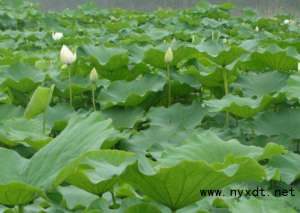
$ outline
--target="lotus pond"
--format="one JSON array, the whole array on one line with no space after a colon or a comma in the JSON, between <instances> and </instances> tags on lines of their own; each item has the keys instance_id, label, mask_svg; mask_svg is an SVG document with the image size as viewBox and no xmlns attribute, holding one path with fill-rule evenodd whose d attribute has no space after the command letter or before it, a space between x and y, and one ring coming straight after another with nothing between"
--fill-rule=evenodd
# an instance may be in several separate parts
<instances>
[{"instance_id":1,"label":"lotus pond","mask_svg":"<svg viewBox=\"0 0 300 213\"><path fill-rule=\"evenodd\" d=\"M202 1L191 9L177 10L159 10L152 12L131 11L118 9L101 10L90 4L82 5L78 9L59 12L42 12L37 6L25 1L15 1L1 0L0 6L0 213L48 213L73 212L96 213L220 213L263 213L300 212L300 20L288 15L280 15L272 17L259 17L253 10L244 10L241 16L232 15L233 4L211 5Z\"/></svg>"}]
</instances>

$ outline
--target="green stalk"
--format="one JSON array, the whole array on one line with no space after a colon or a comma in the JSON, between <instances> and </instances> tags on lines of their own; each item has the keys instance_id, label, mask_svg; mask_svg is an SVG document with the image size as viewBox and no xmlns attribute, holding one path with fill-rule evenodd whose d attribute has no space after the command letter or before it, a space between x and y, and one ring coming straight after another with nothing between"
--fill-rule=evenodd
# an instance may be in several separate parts
<instances>
[{"instance_id":1,"label":"green stalk","mask_svg":"<svg viewBox=\"0 0 300 213\"><path fill-rule=\"evenodd\" d=\"M71 79L71 71L72 70L68 69L68 73L69 85L69 99L71 107L73 107L72 98L72 91L71 82L72 84Z\"/></svg>"},{"instance_id":2,"label":"green stalk","mask_svg":"<svg viewBox=\"0 0 300 213\"><path fill-rule=\"evenodd\" d=\"M16 212L20 213L24 213L24 206L22 205L18 205L18 211Z\"/></svg>"},{"instance_id":3,"label":"green stalk","mask_svg":"<svg viewBox=\"0 0 300 213\"><path fill-rule=\"evenodd\" d=\"M224 87L225 95L225 96L229 94L228 82L228 78L227 71L224 67L222 72L223 74ZM229 112L226 112L225 123L225 127L228 127L229 125Z\"/></svg>"},{"instance_id":4,"label":"green stalk","mask_svg":"<svg viewBox=\"0 0 300 213\"><path fill-rule=\"evenodd\" d=\"M116 201L116 199L113 191L110 191L112 197L112 201L113 203L110 208L112 209L116 209L120 207L120 206Z\"/></svg>"},{"instance_id":5,"label":"green stalk","mask_svg":"<svg viewBox=\"0 0 300 213\"><path fill-rule=\"evenodd\" d=\"M47 108L43 113L43 134L46 134L46 112Z\"/></svg>"},{"instance_id":6,"label":"green stalk","mask_svg":"<svg viewBox=\"0 0 300 213\"><path fill-rule=\"evenodd\" d=\"M168 90L168 101L167 106L169 107L171 104L171 81L170 70L170 66L171 65L167 64L167 76Z\"/></svg>"},{"instance_id":7,"label":"green stalk","mask_svg":"<svg viewBox=\"0 0 300 213\"><path fill-rule=\"evenodd\" d=\"M96 111L95 97L95 92L96 86L93 82L92 89L92 102L94 111Z\"/></svg>"}]
</instances>

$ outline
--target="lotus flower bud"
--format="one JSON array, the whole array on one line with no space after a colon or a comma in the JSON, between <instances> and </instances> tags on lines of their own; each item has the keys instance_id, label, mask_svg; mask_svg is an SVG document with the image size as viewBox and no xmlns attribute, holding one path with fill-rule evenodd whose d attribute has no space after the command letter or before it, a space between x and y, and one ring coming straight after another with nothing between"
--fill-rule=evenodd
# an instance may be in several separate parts
<instances>
[{"instance_id":1,"label":"lotus flower bud","mask_svg":"<svg viewBox=\"0 0 300 213\"><path fill-rule=\"evenodd\" d=\"M53 40L58 41L56 40L60 40L63 36L63 33L59 32L53 32L52 35Z\"/></svg>"},{"instance_id":2,"label":"lotus flower bud","mask_svg":"<svg viewBox=\"0 0 300 213\"><path fill-rule=\"evenodd\" d=\"M76 53L74 53L65 45L63 45L60 52L60 58L61 62L68 65L73 63L74 61L75 63L76 57Z\"/></svg>"},{"instance_id":3,"label":"lotus flower bud","mask_svg":"<svg viewBox=\"0 0 300 213\"><path fill-rule=\"evenodd\" d=\"M192 38L192 43L194 43L196 39L194 34L193 36L192 34L191 40Z\"/></svg>"},{"instance_id":4,"label":"lotus flower bud","mask_svg":"<svg viewBox=\"0 0 300 213\"><path fill-rule=\"evenodd\" d=\"M173 61L173 52L171 47L169 47L166 52L164 58L165 63L169 64L170 63Z\"/></svg>"},{"instance_id":5,"label":"lotus flower bud","mask_svg":"<svg viewBox=\"0 0 300 213\"><path fill-rule=\"evenodd\" d=\"M92 83L95 83L96 82L98 78L98 74L96 69L94 68L93 68L90 73L89 78Z\"/></svg>"},{"instance_id":6,"label":"lotus flower bud","mask_svg":"<svg viewBox=\"0 0 300 213\"><path fill-rule=\"evenodd\" d=\"M298 72L300 72L300 62L298 62Z\"/></svg>"},{"instance_id":7,"label":"lotus flower bud","mask_svg":"<svg viewBox=\"0 0 300 213\"><path fill-rule=\"evenodd\" d=\"M259 32L259 28L260 27L256 26L255 31L258 32Z\"/></svg>"}]
</instances>

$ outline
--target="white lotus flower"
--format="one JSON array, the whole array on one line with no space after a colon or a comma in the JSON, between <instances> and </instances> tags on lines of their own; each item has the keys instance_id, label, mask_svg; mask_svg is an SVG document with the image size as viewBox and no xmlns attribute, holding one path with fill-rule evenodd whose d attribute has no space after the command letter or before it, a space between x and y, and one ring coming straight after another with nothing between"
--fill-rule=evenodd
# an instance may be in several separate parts
<instances>
[{"instance_id":1,"label":"white lotus flower","mask_svg":"<svg viewBox=\"0 0 300 213\"><path fill-rule=\"evenodd\" d=\"M294 24L296 22L294 20L290 19L285 19L283 23L287 25L288 24Z\"/></svg>"},{"instance_id":2,"label":"white lotus flower","mask_svg":"<svg viewBox=\"0 0 300 213\"><path fill-rule=\"evenodd\" d=\"M60 52L60 58L61 62L68 65L73 63L73 61L74 63L77 57L75 52L74 54L66 45L65 45L63 45Z\"/></svg>"},{"instance_id":3,"label":"white lotus flower","mask_svg":"<svg viewBox=\"0 0 300 213\"><path fill-rule=\"evenodd\" d=\"M298 72L300 72L300 62L298 62Z\"/></svg>"},{"instance_id":4,"label":"white lotus flower","mask_svg":"<svg viewBox=\"0 0 300 213\"><path fill-rule=\"evenodd\" d=\"M96 69L94 68L93 68L90 73L89 78L92 83L95 83L96 82L98 78L98 74Z\"/></svg>"},{"instance_id":5,"label":"white lotus flower","mask_svg":"<svg viewBox=\"0 0 300 213\"><path fill-rule=\"evenodd\" d=\"M173 52L171 47L169 47L166 52L164 58L165 63L169 64L170 63L173 61Z\"/></svg>"},{"instance_id":6,"label":"white lotus flower","mask_svg":"<svg viewBox=\"0 0 300 213\"><path fill-rule=\"evenodd\" d=\"M63 33L59 32L53 32L52 35L53 40L58 41L56 40L60 40L63 36Z\"/></svg>"}]
</instances>

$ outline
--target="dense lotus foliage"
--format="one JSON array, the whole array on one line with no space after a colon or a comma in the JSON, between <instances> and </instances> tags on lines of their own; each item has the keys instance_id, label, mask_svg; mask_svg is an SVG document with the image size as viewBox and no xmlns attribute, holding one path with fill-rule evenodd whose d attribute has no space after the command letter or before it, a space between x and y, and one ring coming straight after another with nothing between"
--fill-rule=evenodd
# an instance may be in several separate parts
<instances>
[{"instance_id":1,"label":"dense lotus foliage","mask_svg":"<svg viewBox=\"0 0 300 213\"><path fill-rule=\"evenodd\" d=\"M300 212L300 24L299 19L285 15L273 17L258 17L252 10L245 10L238 16L232 15L233 4L211 5L202 1L191 9L173 10L164 9L148 13L118 9L104 10L89 4L83 5L77 9L58 12L42 12L34 5L25 1L0 0L0 212L7 213L75 212L94 213L165 213L252 212L263 213ZM235 196L226 193L221 196L205 196L199 192L205 189L221 189L225 192L233 189L248 190L262 187L268 196L257 196L246 194ZM292 190L293 193L276 194L275 190Z\"/></svg>"}]
</instances>

